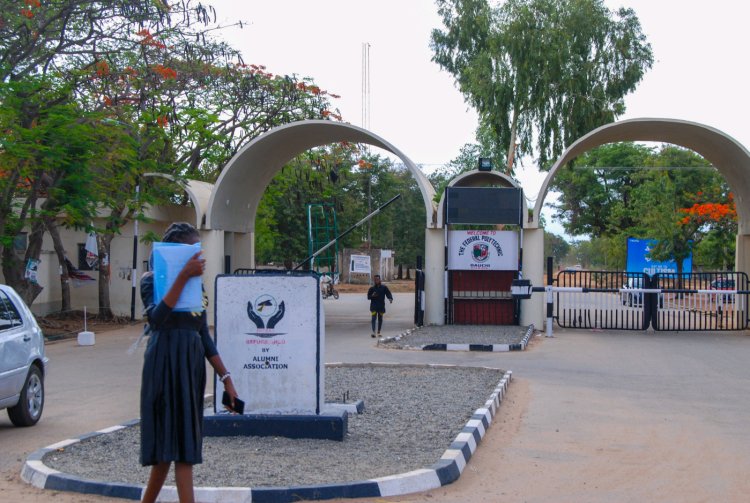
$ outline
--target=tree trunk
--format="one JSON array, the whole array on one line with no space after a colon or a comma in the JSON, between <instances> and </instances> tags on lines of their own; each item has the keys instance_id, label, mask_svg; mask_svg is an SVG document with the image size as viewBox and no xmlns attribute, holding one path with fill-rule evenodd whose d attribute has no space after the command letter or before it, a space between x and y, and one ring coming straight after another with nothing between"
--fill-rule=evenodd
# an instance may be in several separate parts
<instances>
[{"instance_id":1,"label":"tree trunk","mask_svg":"<svg viewBox=\"0 0 750 503\"><path fill-rule=\"evenodd\" d=\"M110 278L110 265L109 261L111 244L114 234L97 234L97 241L99 256L99 271L98 294L99 302L97 318L103 320L110 320L114 318L114 314L111 309L110 292L109 288Z\"/></svg>"},{"instance_id":2,"label":"tree trunk","mask_svg":"<svg viewBox=\"0 0 750 503\"><path fill-rule=\"evenodd\" d=\"M2 258L2 267L5 283L15 289L29 307L44 288L38 284L32 282L25 278L25 267L28 260L31 259L38 260L41 253L44 230L44 225L40 220L33 224L32 231L29 233L27 250L23 259L19 259L16 255L12 245L3 247Z\"/></svg>"},{"instance_id":3,"label":"tree trunk","mask_svg":"<svg viewBox=\"0 0 750 503\"><path fill-rule=\"evenodd\" d=\"M511 177L513 173L513 168L515 155L517 134L517 113L514 108L511 126L510 144L508 148L507 161L507 169L506 174Z\"/></svg>"},{"instance_id":4,"label":"tree trunk","mask_svg":"<svg viewBox=\"0 0 750 503\"><path fill-rule=\"evenodd\" d=\"M403 265L401 264L400 263L398 267L397 278L398 280L402 280L403 278Z\"/></svg>"},{"instance_id":5,"label":"tree trunk","mask_svg":"<svg viewBox=\"0 0 750 503\"><path fill-rule=\"evenodd\" d=\"M53 245L56 253L60 268L61 296L62 294L61 309L62 313L71 311L70 279L66 259L66 255L58 227L53 217L46 217L44 220L45 225L53 241Z\"/></svg>"}]
</instances>

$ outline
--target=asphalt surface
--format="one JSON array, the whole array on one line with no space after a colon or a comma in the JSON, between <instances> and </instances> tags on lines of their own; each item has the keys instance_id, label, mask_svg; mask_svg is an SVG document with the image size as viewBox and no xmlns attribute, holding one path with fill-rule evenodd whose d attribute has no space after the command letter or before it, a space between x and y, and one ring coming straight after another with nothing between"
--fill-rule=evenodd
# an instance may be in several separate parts
<instances>
[{"instance_id":1,"label":"asphalt surface","mask_svg":"<svg viewBox=\"0 0 750 503\"><path fill-rule=\"evenodd\" d=\"M567 427L584 434L599 427L610 411L600 411L592 397L607 397L609 404L621 402L649 411L649 417L671 422L689 417L691 424L702 425L691 434L719 439L741 454L732 462L739 468L750 472L750 436L747 432L750 403L746 393L750 386L750 338L746 332L697 333L555 330L555 337L540 341L532 350L509 353L402 351L376 348L370 333L367 303L362 294L343 294L339 300L326 299L326 362L370 362L437 363L499 367L513 371L514 376L529 382L532 398L524 430L525 435L543 434ZM47 401L42 421L32 429L13 428L4 413L0 418L0 470L5 475L0 484L15 484L24 459L30 452L61 440L130 420L138 417L138 392L142 352L128 356L127 349L140 332L138 327L99 334L95 346L79 347L74 340L47 345L50 367L47 383ZM395 302L389 306L383 329L383 336L394 335L412 326L413 294L395 294Z\"/></svg>"}]
</instances>

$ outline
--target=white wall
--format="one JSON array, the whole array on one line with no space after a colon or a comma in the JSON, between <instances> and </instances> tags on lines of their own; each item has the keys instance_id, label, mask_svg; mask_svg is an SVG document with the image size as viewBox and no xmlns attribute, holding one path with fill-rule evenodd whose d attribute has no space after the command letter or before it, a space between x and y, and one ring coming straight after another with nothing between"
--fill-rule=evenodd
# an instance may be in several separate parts
<instances>
[{"instance_id":1,"label":"white wall","mask_svg":"<svg viewBox=\"0 0 750 503\"><path fill-rule=\"evenodd\" d=\"M110 270L110 302L115 315L130 317L132 284L131 277L134 227L132 221L123 228L121 234L114 238L111 245ZM45 233L38 271L38 281L43 290L30 307L35 314L42 315L60 311L61 299L60 268L51 238ZM195 210L191 207L171 207L149 210L146 214L155 221L147 224L139 223L139 235L143 236L150 230L160 236L172 221L195 222ZM94 312L98 311L98 289L99 271L81 271L97 280L83 283L71 281L70 287L72 309L81 310L86 306L87 310ZM61 230L62 241L68 257L75 267L78 267L78 243L85 243L88 234L81 230ZM143 262L149 260L151 245L138 242L138 280L144 271ZM142 305L140 301L140 291L136 288L136 319L142 316ZM0 271L0 281L5 281Z\"/></svg>"}]
</instances>

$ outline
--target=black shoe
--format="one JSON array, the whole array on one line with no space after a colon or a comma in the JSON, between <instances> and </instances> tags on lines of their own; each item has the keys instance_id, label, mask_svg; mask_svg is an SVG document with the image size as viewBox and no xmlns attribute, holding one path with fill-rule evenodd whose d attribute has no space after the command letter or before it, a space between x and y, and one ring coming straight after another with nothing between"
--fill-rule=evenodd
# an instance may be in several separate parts
<instances>
[{"instance_id":1,"label":"black shoe","mask_svg":"<svg viewBox=\"0 0 750 503\"><path fill-rule=\"evenodd\" d=\"M375 333L371 333L371 337L374 338L376 337L376 334Z\"/></svg>"}]
</instances>

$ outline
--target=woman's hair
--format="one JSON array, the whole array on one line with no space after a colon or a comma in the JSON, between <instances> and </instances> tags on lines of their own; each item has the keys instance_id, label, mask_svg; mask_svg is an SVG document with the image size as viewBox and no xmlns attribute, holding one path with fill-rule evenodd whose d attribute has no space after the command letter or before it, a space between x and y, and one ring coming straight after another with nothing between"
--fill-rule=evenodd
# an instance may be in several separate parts
<instances>
[{"instance_id":1,"label":"woman's hair","mask_svg":"<svg viewBox=\"0 0 750 503\"><path fill-rule=\"evenodd\" d=\"M190 224L186 222L175 222L170 225L165 232L162 239L163 242L178 243L183 243L192 237L200 237L198 230Z\"/></svg>"}]
</instances>

